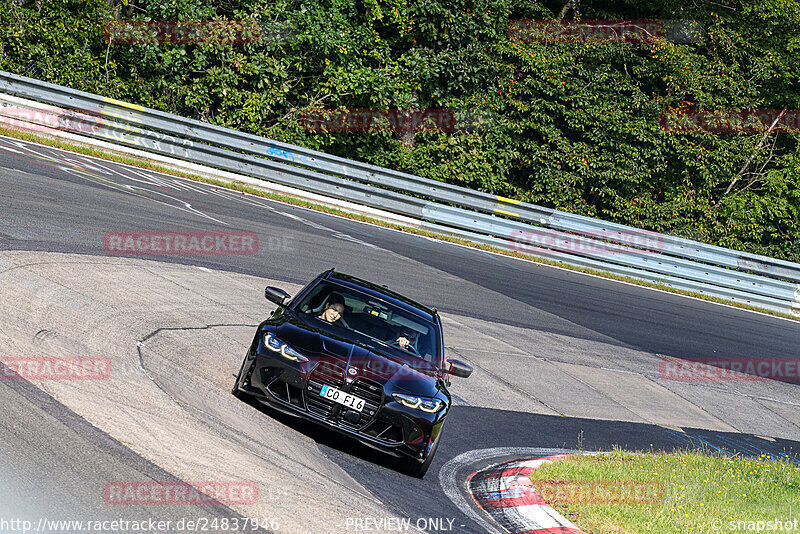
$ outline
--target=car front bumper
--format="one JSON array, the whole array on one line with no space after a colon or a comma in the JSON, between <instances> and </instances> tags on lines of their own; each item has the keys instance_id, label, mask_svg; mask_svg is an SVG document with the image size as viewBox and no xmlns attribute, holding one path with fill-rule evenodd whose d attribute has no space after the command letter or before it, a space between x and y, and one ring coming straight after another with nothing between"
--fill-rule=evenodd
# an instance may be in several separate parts
<instances>
[{"instance_id":1,"label":"car front bumper","mask_svg":"<svg viewBox=\"0 0 800 534\"><path fill-rule=\"evenodd\" d=\"M288 361L277 355L251 352L244 363L241 380L237 385L239 390L280 411L309 420L334 430L390 455L412 458L423 462L442 426L447 412L447 407L436 413L430 414L403 406L396 402L382 384L376 381L358 377L349 377L345 371L346 362L329 358L310 358L308 362L300 363ZM320 392L324 384L342 390L366 401L361 413L321 396Z\"/></svg>"}]
</instances>

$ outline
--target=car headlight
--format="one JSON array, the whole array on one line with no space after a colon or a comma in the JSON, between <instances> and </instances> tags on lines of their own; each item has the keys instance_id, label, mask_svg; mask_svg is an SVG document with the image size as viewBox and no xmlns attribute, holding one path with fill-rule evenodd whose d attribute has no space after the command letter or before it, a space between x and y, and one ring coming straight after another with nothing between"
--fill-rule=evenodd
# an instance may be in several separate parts
<instances>
[{"instance_id":1,"label":"car headlight","mask_svg":"<svg viewBox=\"0 0 800 534\"><path fill-rule=\"evenodd\" d=\"M393 393L392 396L395 401L406 407L423 411L429 413L435 413L441 410L445 403L439 399L425 397L421 397L397 393Z\"/></svg>"},{"instance_id":2,"label":"car headlight","mask_svg":"<svg viewBox=\"0 0 800 534\"><path fill-rule=\"evenodd\" d=\"M272 334L267 332L264 336L264 344L271 351L280 353L286 359L297 362L308 362L307 358Z\"/></svg>"}]
</instances>

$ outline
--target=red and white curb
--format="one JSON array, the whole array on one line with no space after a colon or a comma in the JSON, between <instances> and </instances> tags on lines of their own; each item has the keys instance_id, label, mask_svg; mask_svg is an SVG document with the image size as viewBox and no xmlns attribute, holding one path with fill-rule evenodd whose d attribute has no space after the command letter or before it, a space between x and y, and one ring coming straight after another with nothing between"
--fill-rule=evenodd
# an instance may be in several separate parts
<instances>
[{"instance_id":1,"label":"red and white curb","mask_svg":"<svg viewBox=\"0 0 800 534\"><path fill-rule=\"evenodd\" d=\"M543 464L560 460L571 455L567 454L533 459L511 461L502 463L485 470L471 474L467 480L467 486L473 498L480 507L501 526L512 534L584 534L580 529L557 512L536 492L529 477L530 473Z\"/></svg>"}]
</instances>

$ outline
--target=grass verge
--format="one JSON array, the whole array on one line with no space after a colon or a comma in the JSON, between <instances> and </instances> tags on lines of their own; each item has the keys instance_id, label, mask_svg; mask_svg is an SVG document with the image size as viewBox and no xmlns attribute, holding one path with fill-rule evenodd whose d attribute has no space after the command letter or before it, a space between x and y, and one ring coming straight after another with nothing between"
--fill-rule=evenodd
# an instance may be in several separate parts
<instances>
[{"instance_id":1,"label":"grass verge","mask_svg":"<svg viewBox=\"0 0 800 534\"><path fill-rule=\"evenodd\" d=\"M594 269L581 267L474 242L456 237L431 232L401 225L284 195L270 192L239 182L208 178L157 164L143 158L112 153L59 138L16 130L0 126L0 135L4 135L78 153L210 184L330 214L444 241L464 246L548 265L669 292L798 321L800 317L685 290L677 289L661 283L653 283Z\"/></svg>"},{"instance_id":2,"label":"grass verge","mask_svg":"<svg viewBox=\"0 0 800 534\"><path fill-rule=\"evenodd\" d=\"M800 529L800 469L785 458L780 459L766 455L754 459L728 456L696 450L673 453L656 453L640 454L616 450L606 455L578 455L537 468L530 476L534 487L554 508L588 534L625 533L650 534L673 534L748 531L795 531ZM798 521L786 529L785 522ZM790 456L797 459L796 451L789 451Z\"/></svg>"}]
</instances>

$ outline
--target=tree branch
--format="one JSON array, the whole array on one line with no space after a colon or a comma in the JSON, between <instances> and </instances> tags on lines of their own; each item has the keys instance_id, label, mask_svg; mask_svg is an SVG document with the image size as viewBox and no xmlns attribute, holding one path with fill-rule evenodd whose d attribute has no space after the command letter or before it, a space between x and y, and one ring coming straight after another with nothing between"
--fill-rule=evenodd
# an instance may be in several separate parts
<instances>
[{"instance_id":1,"label":"tree branch","mask_svg":"<svg viewBox=\"0 0 800 534\"><path fill-rule=\"evenodd\" d=\"M566 15L568 11L574 7L578 4L580 0L569 0L564 6L559 13L556 20L560 22Z\"/></svg>"},{"instance_id":2,"label":"tree branch","mask_svg":"<svg viewBox=\"0 0 800 534\"><path fill-rule=\"evenodd\" d=\"M783 109L776 118L764 134L751 155L728 186L719 201L715 204L714 208L717 208L721 203L725 196L729 194L733 187L743 175L767 138L779 121L786 113L787 109Z\"/></svg>"}]
</instances>

